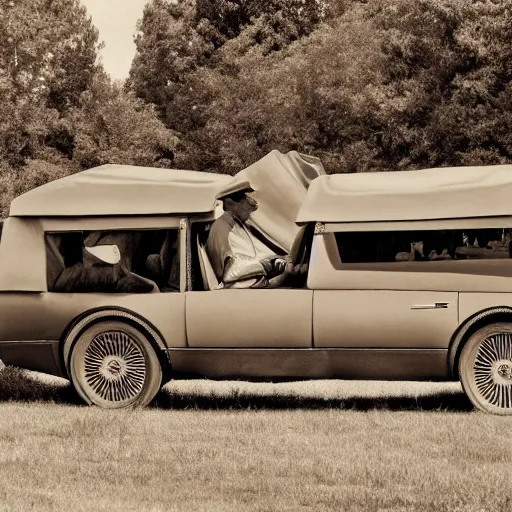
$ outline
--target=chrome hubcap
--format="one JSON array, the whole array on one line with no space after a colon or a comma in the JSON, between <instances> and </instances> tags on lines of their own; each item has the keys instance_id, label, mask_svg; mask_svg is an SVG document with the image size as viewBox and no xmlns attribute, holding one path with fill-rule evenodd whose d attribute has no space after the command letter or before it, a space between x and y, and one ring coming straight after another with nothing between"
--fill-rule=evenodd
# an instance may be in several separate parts
<instances>
[{"instance_id":1,"label":"chrome hubcap","mask_svg":"<svg viewBox=\"0 0 512 512\"><path fill-rule=\"evenodd\" d=\"M512 408L512 334L496 334L482 341L476 355L474 368L475 382L477 388L483 398L493 405L502 408Z\"/></svg>"},{"instance_id":2,"label":"chrome hubcap","mask_svg":"<svg viewBox=\"0 0 512 512\"><path fill-rule=\"evenodd\" d=\"M509 384L512 379L512 366L510 361L499 361L496 367L496 371L497 375L496 378L501 378L504 385L505 384Z\"/></svg>"},{"instance_id":3,"label":"chrome hubcap","mask_svg":"<svg viewBox=\"0 0 512 512\"><path fill-rule=\"evenodd\" d=\"M101 399L111 401L125 401L136 397L142 390L146 377L146 367L144 354L134 339L126 333L118 331L113 331L100 334L95 337L86 349L84 359L85 378L89 386Z\"/></svg>"},{"instance_id":4,"label":"chrome hubcap","mask_svg":"<svg viewBox=\"0 0 512 512\"><path fill-rule=\"evenodd\" d=\"M121 358L117 356L107 356L104 360L100 368L100 372L106 380L116 380L122 378L126 373L127 366L125 361Z\"/></svg>"}]
</instances>

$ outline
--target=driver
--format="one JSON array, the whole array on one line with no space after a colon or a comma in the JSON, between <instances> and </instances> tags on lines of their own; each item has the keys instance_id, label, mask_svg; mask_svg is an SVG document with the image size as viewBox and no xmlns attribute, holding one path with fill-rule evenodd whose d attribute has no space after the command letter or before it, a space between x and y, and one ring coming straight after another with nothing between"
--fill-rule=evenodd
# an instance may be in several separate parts
<instances>
[{"instance_id":1,"label":"driver","mask_svg":"<svg viewBox=\"0 0 512 512\"><path fill-rule=\"evenodd\" d=\"M255 191L246 181L237 189L228 193L222 197L224 214L215 221L211 228L205 248L217 278L224 288L273 288L281 286L289 273L289 258L285 256L279 256L251 234L246 224L249 217L258 207L258 203L246 193Z\"/></svg>"}]
</instances>

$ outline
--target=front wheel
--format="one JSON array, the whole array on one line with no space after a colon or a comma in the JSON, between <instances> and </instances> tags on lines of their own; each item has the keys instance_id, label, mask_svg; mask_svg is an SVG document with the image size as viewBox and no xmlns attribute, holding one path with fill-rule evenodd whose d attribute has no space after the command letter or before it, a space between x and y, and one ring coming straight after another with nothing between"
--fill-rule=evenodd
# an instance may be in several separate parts
<instances>
[{"instance_id":1,"label":"front wheel","mask_svg":"<svg viewBox=\"0 0 512 512\"><path fill-rule=\"evenodd\" d=\"M471 336L463 347L459 361L459 373L463 389L475 407L487 412L502 415L512 415L512 323L493 323L480 329Z\"/></svg>"},{"instance_id":2,"label":"front wheel","mask_svg":"<svg viewBox=\"0 0 512 512\"><path fill-rule=\"evenodd\" d=\"M137 329L123 321L102 321L86 329L77 340L72 348L70 360L71 379L76 390L87 403L110 409L148 405L160 389L162 379L162 369L156 353L148 339Z\"/></svg>"}]
</instances>

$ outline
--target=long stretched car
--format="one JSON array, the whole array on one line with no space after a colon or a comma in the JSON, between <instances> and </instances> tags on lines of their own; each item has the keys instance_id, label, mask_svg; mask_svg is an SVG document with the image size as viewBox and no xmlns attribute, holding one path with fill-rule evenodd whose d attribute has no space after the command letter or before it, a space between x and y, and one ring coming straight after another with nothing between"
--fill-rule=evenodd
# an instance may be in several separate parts
<instances>
[{"instance_id":1,"label":"long stretched car","mask_svg":"<svg viewBox=\"0 0 512 512\"><path fill-rule=\"evenodd\" d=\"M69 378L85 402L108 408L148 405L165 381L178 376L204 376L217 379L318 379L459 380L475 407L495 414L512 414L512 262L510 249L512 166L449 168L402 172L326 175L317 159L293 152L284 154L274 151L234 177L187 171L108 165L86 171L41 186L15 199L3 227L0 249L0 357L5 363ZM237 289L220 287L204 248L211 224L222 212L216 196L239 182L249 181L260 206L250 220L252 233L278 253L290 254L296 264L308 264L308 273L277 289Z\"/></svg>"}]
</instances>

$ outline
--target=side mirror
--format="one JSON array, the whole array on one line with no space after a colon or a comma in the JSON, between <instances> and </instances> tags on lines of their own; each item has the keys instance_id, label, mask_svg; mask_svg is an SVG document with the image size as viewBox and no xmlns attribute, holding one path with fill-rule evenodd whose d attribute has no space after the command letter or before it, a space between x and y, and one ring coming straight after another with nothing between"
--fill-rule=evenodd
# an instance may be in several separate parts
<instances>
[{"instance_id":1,"label":"side mirror","mask_svg":"<svg viewBox=\"0 0 512 512\"><path fill-rule=\"evenodd\" d=\"M115 265L120 262L121 258L119 249L117 245L98 245L100 246L89 247L85 247L86 251L95 257L103 262L111 265Z\"/></svg>"}]
</instances>

